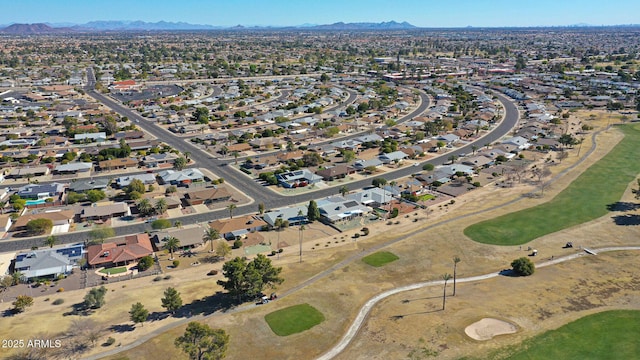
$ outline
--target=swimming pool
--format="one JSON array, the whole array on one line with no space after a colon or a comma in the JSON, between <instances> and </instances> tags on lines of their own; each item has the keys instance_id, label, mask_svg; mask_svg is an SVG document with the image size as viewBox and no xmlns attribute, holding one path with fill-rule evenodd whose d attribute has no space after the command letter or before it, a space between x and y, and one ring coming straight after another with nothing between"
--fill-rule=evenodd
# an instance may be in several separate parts
<instances>
[{"instance_id":1,"label":"swimming pool","mask_svg":"<svg viewBox=\"0 0 640 360\"><path fill-rule=\"evenodd\" d=\"M46 202L45 199L39 199L37 200L27 200L25 203L26 206L33 205L37 205L44 204Z\"/></svg>"}]
</instances>

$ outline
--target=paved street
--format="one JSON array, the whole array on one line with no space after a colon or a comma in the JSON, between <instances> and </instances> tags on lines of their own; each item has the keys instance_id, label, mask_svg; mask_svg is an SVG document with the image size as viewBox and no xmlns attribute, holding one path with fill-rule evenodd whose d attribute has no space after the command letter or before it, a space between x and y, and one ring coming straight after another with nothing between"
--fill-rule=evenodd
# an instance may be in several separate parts
<instances>
[{"instance_id":1,"label":"paved street","mask_svg":"<svg viewBox=\"0 0 640 360\"><path fill-rule=\"evenodd\" d=\"M87 94L93 97L121 115L126 116L150 134L165 142L181 152L190 152L192 159L196 161L196 166L208 169L245 194L255 200L253 204L240 206L235 210L235 214L240 215L257 212L257 203L264 203L267 209L277 208L337 194L337 189L331 188L310 192L293 196L284 196L263 188L243 173L227 165L228 161L213 158L189 142L172 134L168 131L155 125L149 120L141 116L136 112L118 103L110 98L94 90L95 82L92 69L88 68L88 74L89 80L86 88ZM516 105L502 95L497 95L506 112L504 120L490 133L475 142L476 146L480 147L493 142L505 135L516 125L519 118L519 113ZM18 240L9 240L0 242L0 252L5 252L26 249L36 246L42 247L45 237L37 237ZM228 211L224 209L207 213L195 214L179 218L184 225L207 222L228 216ZM424 162L436 165L441 165L447 162L449 156L472 152L473 142L465 146ZM150 230L150 224L140 223L114 228L117 236L142 232ZM57 235L59 243L66 243L81 242L87 240L87 233L79 232ZM399 122L406 121L423 113L429 106L429 97L420 92L422 102L419 107L399 120ZM403 177L419 171L420 167L405 167L394 171L387 172L384 176L390 179ZM347 184L349 191L371 185L371 179L364 179ZM360 135L353 135L349 137L355 137Z\"/></svg>"}]
</instances>

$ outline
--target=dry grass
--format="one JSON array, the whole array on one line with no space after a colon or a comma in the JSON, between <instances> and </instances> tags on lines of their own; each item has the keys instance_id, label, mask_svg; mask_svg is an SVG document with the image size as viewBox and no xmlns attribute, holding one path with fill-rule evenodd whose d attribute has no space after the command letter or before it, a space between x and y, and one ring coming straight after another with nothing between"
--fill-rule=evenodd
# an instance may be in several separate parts
<instances>
[{"instance_id":1,"label":"dry grass","mask_svg":"<svg viewBox=\"0 0 640 360\"><path fill-rule=\"evenodd\" d=\"M322 279L284 298L237 313L216 314L205 321L212 326L224 328L231 336L229 359L256 358L311 359L332 346L342 335L366 300L378 293L402 285L439 278L440 274L452 271L454 254L463 260L458 266L458 276L462 277L491 272L507 267L511 260L524 254L517 246L501 247L474 243L463 236L462 229L472 223L543 202L564 188L591 163L604 155L622 135L612 129L600 136L596 153L548 188L543 199L524 199L491 212L474 215L432 227L435 223L496 206L512 199L518 199L532 188L522 185L509 189L487 186L457 200L455 205L434 209L430 213L420 209L417 216L399 219L400 224L388 226L383 223L368 226L372 235L352 241L352 232L312 239L305 236L303 263L298 264L297 246L287 249L275 263L284 267L285 282L277 292L283 292L348 257L359 258L377 245L389 243L418 227L424 229L384 249L398 255L400 259L381 268L373 269L360 261L353 261ZM420 338L428 339L426 345L446 356L455 357L516 343L536 333L559 326L586 313L604 308L637 307L637 278L627 270L637 261L637 255L622 253L586 258L540 270L531 279L500 278L458 287L458 295L447 302L446 324L441 313L422 314L394 320L392 316L434 310L440 305L442 287L430 288L420 292L401 294L386 300L375 308L365 328L340 358L403 358L418 345ZM150 311L159 311L161 293L168 286L175 286L183 295L184 303L210 295L221 289L214 282L219 277L205 277L206 272L219 264L172 272L172 280L153 283L150 278L126 282L126 288L110 284L106 307L91 316L105 325L129 323L126 314L132 303L141 300ZM577 245L592 247L638 243L638 228L617 226L606 216L592 222L532 241L530 245L539 250L539 260L576 251L560 248L567 240ZM324 322L308 331L282 338L274 334L263 319L267 313L299 303L308 303L327 316ZM70 323L66 318L50 311L53 306L36 301L36 305L25 314L9 319L0 336L28 336L33 328L41 325L52 330L63 329ZM483 317L505 318L519 325L523 331L480 344L464 338L464 327ZM171 343L185 328L179 327L152 339L132 350L111 358L185 359ZM111 335L124 345L174 320L169 319L147 324L129 333ZM64 293L65 306L80 301L85 292ZM574 152L563 163L552 168L555 174L578 159ZM317 243L332 242L328 248L310 250ZM291 229L290 245L297 245L296 229ZM419 299L433 297L402 304L402 299ZM630 187L624 197L631 199ZM515 300L524 301L516 307Z\"/></svg>"}]
</instances>

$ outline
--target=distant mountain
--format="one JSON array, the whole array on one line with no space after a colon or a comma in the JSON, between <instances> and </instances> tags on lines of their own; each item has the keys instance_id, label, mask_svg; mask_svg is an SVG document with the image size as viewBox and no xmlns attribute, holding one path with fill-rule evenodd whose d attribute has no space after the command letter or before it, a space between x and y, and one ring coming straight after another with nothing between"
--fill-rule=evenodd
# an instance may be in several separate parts
<instances>
[{"instance_id":1,"label":"distant mountain","mask_svg":"<svg viewBox=\"0 0 640 360\"><path fill-rule=\"evenodd\" d=\"M218 26L193 24L182 22L171 22L161 21L153 23L154 22L134 21L94 21L73 27L84 30L99 30L103 31L107 30L134 31L147 31L170 30L209 30L222 29L225 27Z\"/></svg>"},{"instance_id":2,"label":"distant mountain","mask_svg":"<svg viewBox=\"0 0 640 360\"><path fill-rule=\"evenodd\" d=\"M10 34L21 35L38 34L61 33L73 31L68 28L55 28L43 23L36 23L34 24L13 24L6 27L0 30L1 33Z\"/></svg>"},{"instance_id":3,"label":"distant mountain","mask_svg":"<svg viewBox=\"0 0 640 360\"><path fill-rule=\"evenodd\" d=\"M348 23L340 22L332 24L324 25L319 25L308 27L306 27L310 29L327 30L399 30L416 29L417 27L407 22L403 22L399 23L395 21L388 21L390 22L372 23L367 22L359 23Z\"/></svg>"}]
</instances>

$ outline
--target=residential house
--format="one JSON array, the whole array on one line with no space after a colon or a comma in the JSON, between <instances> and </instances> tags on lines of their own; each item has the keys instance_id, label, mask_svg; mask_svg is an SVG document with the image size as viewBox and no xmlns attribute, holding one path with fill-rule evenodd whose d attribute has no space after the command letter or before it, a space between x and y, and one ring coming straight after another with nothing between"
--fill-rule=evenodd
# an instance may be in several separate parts
<instances>
[{"instance_id":1,"label":"residential house","mask_svg":"<svg viewBox=\"0 0 640 360\"><path fill-rule=\"evenodd\" d=\"M28 252L17 254L15 261L15 271L22 273L21 280L26 281L35 278L51 277L55 278L61 275L66 275L71 273L74 268L78 267L78 261L84 257L85 251L82 243L67 245L61 247L39 250L32 250Z\"/></svg>"},{"instance_id":2,"label":"residential house","mask_svg":"<svg viewBox=\"0 0 640 360\"><path fill-rule=\"evenodd\" d=\"M195 227L181 228L173 228L155 232L152 236L152 243L155 249L158 251L163 249L166 243L166 239L170 237L178 238L181 248L193 248L202 245L204 241L203 236L205 232L204 228L200 226Z\"/></svg>"},{"instance_id":3,"label":"residential house","mask_svg":"<svg viewBox=\"0 0 640 360\"><path fill-rule=\"evenodd\" d=\"M393 151L395 152L388 153L381 155L378 157L380 161L384 164L389 164L395 162L400 162L405 159L407 156L406 152L400 151Z\"/></svg>"},{"instance_id":4,"label":"residential house","mask_svg":"<svg viewBox=\"0 0 640 360\"><path fill-rule=\"evenodd\" d=\"M384 189L376 187L374 187L351 193L346 195L344 198L354 200L361 204L368 206L372 208L377 208L390 202L398 195L398 192Z\"/></svg>"},{"instance_id":5,"label":"residential house","mask_svg":"<svg viewBox=\"0 0 640 360\"><path fill-rule=\"evenodd\" d=\"M380 167L383 163L380 159L376 158L375 159L365 160L357 160L353 165L354 168L360 171L364 170L370 167L374 167L375 168Z\"/></svg>"},{"instance_id":6,"label":"residential house","mask_svg":"<svg viewBox=\"0 0 640 360\"><path fill-rule=\"evenodd\" d=\"M7 177L10 178L28 178L38 176L43 176L49 174L50 170L47 166L38 166L36 167L31 167L19 168L11 170L11 171Z\"/></svg>"},{"instance_id":7,"label":"residential house","mask_svg":"<svg viewBox=\"0 0 640 360\"><path fill-rule=\"evenodd\" d=\"M162 184L181 185L187 185L196 182L204 182L204 174L200 170L196 169L186 169L181 171L170 170L166 170L159 172L157 176L160 180L159 182Z\"/></svg>"},{"instance_id":8,"label":"residential house","mask_svg":"<svg viewBox=\"0 0 640 360\"><path fill-rule=\"evenodd\" d=\"M501 142L501 144L512 145L516 146L519 150L523 150L529 148L531 145L527 139L520 136L516 136L505 140Z\"/></svg>"},{"instance_id":9,"label":"residential house","mask_svg":"<svg viewBox=\"0 0 640 360\"><path fill-rule=\"evenodd\" d=\"M87 249L87 262L91 267L102 266L109 267L113 266L124 265L134 262L145 256L149 256L153 254L153 249L148 233L143 233L139 234L126 236L121 240L116 242L112 242L94 245L90 245Z\"/></svg>"},{"instance_id":10,"label":"residential house","mask_svg":"<svg viewBox=\"0 0 640 360\"><path fill-rule=\"evenodd\" d=\"M335 165L337 166L330 167L320 170L316 171L316 175L321 176L324 181L333 181L333 180L345 178L347 175L355 173L355 168L345 165Z\"/></svg>"},{"instance_id":11,"label":"residential house","mask_svg":"<svg viewBox=\"0 0 640 360\"><path fill-rule=\"evenodd\" d=\"M143 174L128 175L116 178L115 182L117 187L121 189L127 186L134 180L140 180L143 184L147 185L151 185L156 183L156 175L149 173L145 173Z\"/></svg>"},{"instance_id":12,"label":"residential house","mask_svg":"<svg viewBox=\"0 0 640 360\"><path fill-rule=\"evenodd\" d=\"M242 237L251 232L263 230L261 229L268 224L259 217L250 215L243 216L229 219L220 219L210 222L209 226L217 231L224 238L228 240L233 240Z\"/></svg>"},{"instance_id":13,"label":"residential house","mask_svg":"<svg viewBox=\"0 0 640 360\"><path fill-rule=\"evenodd\" d=\"M88 163L82 162L76 162L74 163L69 163L56 166L53 171L54 174L75 174L79 173L90 172L93 166L93 163L87 162Z\"/></svg>"},{"instance_id":14,"label":"residential house","mask_svg":"<svg viewBox=\"0 0 640 360\"><path fill-rule=\"evenodd\" d=\"M107 137L105 132L100 132L96 133L87 133L75 134L74 137L74 142L84 142L88 141L95 142L103 142L107 140Z\"/></svg>"},{"instance_id":15,"label":"residential house","mask_svg":"<svg viewBox=\"0 0 640 360\"><path fill-rule=\"evenodd\" d=\"M28 222L35 219L50 219L53 224L52 232L59 233L68 231L70 224L74 223L75 214L74 210L62 210L58 211L43 212L32 214L25 214L16 219L11 228L11 231L24 231Z\"/></svg>"},{"instance_id":16,"label":"residential house","mask_svg":"<svg viewBox=\"0 0 640 360\"><path fill-rule=\"evenodd\" d=\"M311 173L308 169L303 169L290 172L278 174L277 173L276 178L280 185L286 188L291 188L304 187L311 184L314 184L322 180L321 176Z\"/></svg>"},{"instance_id":17,"label":"residential house","mask_svg":"<svg viewBox=\"0 0 640 360\"><path fill-rule=\"evenodd\" d=\"M348 199L341 196L337 196L319 200L317 203L321 216L321 221L331 224L348 221L365 215L371 212L369 208L352 199Z\"/></svg>"},{"instance_id":18,"label":"residential house","mask_svg":"<svg viewBox=\"0 0 640 360\"><path fill-rule=\"evenodd\" d=\"M142 164L150 168L158 167L162 165L173 164L178 157L178 155L170 152L165 152L167 153L150 154L143 157L142 160Z\"/></svg>"},{"instance_id":19,"label":"residential house","mask_svg":"<svg viewBox=\"0 0 640 360\"><path fill-rule=\"evenodd\" d=\"M125 169L131 167L138 166L138 160L134 158L117 158L115 159L100 161L98 165L101 170L108 170Z\"/></svg>"},{"instance_id":20,"label":"residential house","mask_svg":"<svg viewBox=\"0 0 640 360\"><path fill-rule=\"evenodd\" d=\"M116 202L116 203L101 205L103 204L91 204L91 206L83 207L80 213L80 218L82 221L93 220L99 220L104 221L110 219L114 217L131 216L131 212L130 208L128 204L123 202Z\"/></svg>"},{"instance_id":21,"label":"residential house","mask_svg":"<svg viewBox=\"0 0 640 360\"><path fill-rule=\"evenodd\" d=\"M230 200L232 195L225 186L214 186L216 187L207 188L199 190L190 191L184 194L184 198L186 202L190 205L209 204L222 202Z\"/></svg>"},{"instance_id":22,"label":"residential house","mask_svg":"<svg viewBox=\"0 0 640 360\"><path fill-rule=\"evenodd\" d=\"M50 183L48 184L29 184L19 188L17 193L21 198L26 199L31 199L38 200L36 199L58 198L65 190L66 184L58 183Z\"/></svg>"},{"instance_id":23,"label":"residential house","mask_svg":"<svg viewBox=\"0 0 640 360\"><path fill-rule=\"evenodd\" d=\"M286 207L269 211L263 214L262 217L267 224L272 228L275 228L275 223L278 218L288 221L289 225L293 226L294 225L306 224L308 221L307 215L308 211L308 206L293 206L291 207Z\"/></svg>"},{"instance_id":24,"label":"residential house","mask_svg":"<svg viewBox=\"0 0 640 360\"><path fill-rule=\"evenodd\" d=\"M77 193L86 192L90 190L105 190L110 183L110 179L98 178L100 179L79 179L71 182L69 186L69 190Z\"/></svg>"}]
</instances>

